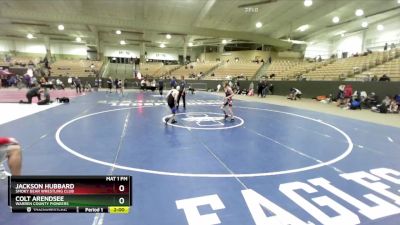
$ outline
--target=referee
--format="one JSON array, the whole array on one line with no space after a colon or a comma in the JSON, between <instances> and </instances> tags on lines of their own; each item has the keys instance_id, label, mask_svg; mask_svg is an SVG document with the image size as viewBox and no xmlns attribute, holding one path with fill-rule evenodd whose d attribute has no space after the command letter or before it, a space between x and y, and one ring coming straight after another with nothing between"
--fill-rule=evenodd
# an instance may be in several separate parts
<instances>
[{"instance_id":1,"label":"referee","mask_svg":"<svg viewBox=\"0 0 400 225\"><path fill-rule=\"evenodd\" d=\"M186 99L185 101L186 93L186 88L187 84L184 78L184 75L183 77L182 75L181 80L179 83L179 93L177 101L177 108L179 108L180 99L182 98L183 104L183 108L186 109Z\"/></svg>"}]
</instances>

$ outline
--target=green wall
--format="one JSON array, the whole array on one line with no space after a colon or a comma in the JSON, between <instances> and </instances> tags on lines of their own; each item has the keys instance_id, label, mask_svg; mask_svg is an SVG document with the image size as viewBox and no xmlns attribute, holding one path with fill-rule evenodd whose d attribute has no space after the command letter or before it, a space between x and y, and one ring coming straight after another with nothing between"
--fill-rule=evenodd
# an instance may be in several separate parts
<instances>
[{"instance_id":1,"label":"green wall","mask_svg":"<svg viewBox=\"0 0 400 225\"><path fill-rule=\"evenodd\" d=\"M374 92L381 98L386 95L393 96L396 94L400 94L400 82L350 82L328 81L274 81L270 82L274 85L274 94L284 96L288 94L291 87L299 88L303 93L303 97L310 98L321 95L327 95L332 94L334 97L338 91L338 86L342 84L351 84L354 90L370 92ZM206 80L187 80L188 84L199 83L206 84L207 89L216 89L217 85L224 81ZM129 89L130 88L138 88L139 83L133 79L125 79ZM251 81L239 81L242 88L248 88ZM93 84L94 84L94 78L80 78L84 82L87 80ZM164 81L165 89L169 89L169 80ZM257 92L257 85L258 81L254 81L255 92ZM67 76L61 78L66 85ZM103 78L103 88L107 80Z\"/></svg>"}]
</instances>

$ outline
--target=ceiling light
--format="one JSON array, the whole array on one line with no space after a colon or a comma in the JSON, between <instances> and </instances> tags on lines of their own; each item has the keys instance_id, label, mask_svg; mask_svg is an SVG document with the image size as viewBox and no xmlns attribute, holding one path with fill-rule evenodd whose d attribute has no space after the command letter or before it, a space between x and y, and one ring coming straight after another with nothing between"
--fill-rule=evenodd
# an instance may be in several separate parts
<instances>
[{"instance_id":1,"label":"ceiling light","mask_svg":"<svg viewBox=\"0 0 400 225\"><path fill-rule=\"evenodd\" d=\"M340 31L334 34L337 35L341 35L345 33L347 31L341 30L343 31Z\"/></svg>"},{"instance_id":2,"label":"ceiling light","mask_svg":"<svg viewBox=\"0 0 400 225\"><path fill-rule=\"evenodd\" d=\"M171 39L171 35L169 34L167 34L166 37L167 39Z\"/></svg>"},{"instance_id":3,"label":"ceiling light","mask_svg":"<svg viewBox=\"0 0 400 225\"><path fill-rule=\"evenodd\" d=\"M190 41L188 44L189 47L192 47L193 45L192 41L191 43Z\"/></svg>"},{"instance_id":4,"label":"ceiling light","mask_svg":"<svg viewBox=\"0 0 400 225\"><path fill-rule=\"evenodd\" d=\"M125 45L126 43L126 41L125 40L121 40L120 43L121 45Z\"/></svg>"},{"instance_id":5,"label":"ceiling light","mask_svg":"<svg viewBox=\"0 0 400 225\"><path fill-rule=\"evenodd\" d=\"M344 37L345 35L345 33L343 33L342 32L341 37Z\"/></svg>"},{"instance_id":6,"label":"ceiling light","mask_svg":"<svg viewBox=\"0 0 400 225\"><path fill-rule=\"evenodd\" d=\"M361 26L364 28L368 27L368 22L364 21L365 22L362 22Z\"/></svg>"},{"instance_id":7,"label":"ceiling light","mask_svg":"<svg viewBox=\"0 0 400 225\"><path fill-rule=\"evenodd\" d=\"M357 16L361 16L364 15L364 11L362 9L358 9L355 11L355 15Z\"/></svg>"},{"instance_id":8,"label":"ceiling light","mask_svg":"<svg viewBox=\"0 0 400 225\"><path fill-rule=\"evenodd\" d=\"M396 2L400 4L400 0L396 0L398 1Z\"/></svg>"},{"instance_id":9,"label":"ceiling light","mask_svg":"<svg viewBox=\"0 0 400 225\"><path fill-rule=\"evenodd\" d=\"M313 4L313 1L311 0L305 0L304 2L304 6L309 7Z\"/></svg>"},{"instance_id":10,"label":"ceiling light","mask_svg":"<svg viewBox=\"0 0 400 225\"><path fill-rule=\"evenodd\" d=\"M28 33L27 36L28 39L32 39L33 37L34 36L30 33Z\"/></svg>"},{"instance_id":11,"label":"ceiling light","mask_svg":"<svg viewBox=\"0 0 400 225\"><path fill-rule=\"evenodd\" d=\"M79 37L76 37L76 42L81 42L83 40Z\"/></svg>"},{"instance_id":12,"label":"ceiling light","mask_svg":"<svg viewBox=\"0 0 400 225\"><path fill-rule=\"evenodd\" d=\"M380 31L384 30L384 26L380 24L377 25L377 30Z\"/></svg>"},{"instance_id":13,"label":"ceiling light","mask_svg":"<svg viewBox=\"0 0 400 225\"><path fill-rule=\"evenodd\" d=\"M340 19L338 16L334 16L336 17L333 17L332 22L335 23L339 23Z\"/></svg>"},{"instance_id":14,"label":"ceiling light","mask_svg":"<svg viewBox=\"0 0 400 225\"><path fill-rule=\"evenodd\" d=\"M261 28L262 27L262 23L261 22L257 22L256 25L257 28Z\"/></svg>"},{"instance_id":15,"label":"ceiling light","mask_svg":"<svg viewBox=\"0 0 400 225\"><path fill-rule=\"evenodd\" d=\"M58 26L58 30L60 30L60 31L64 30L64 26L61 24L59 25Z\"/></svg>"},{"instance_id":16,"label":"ceiling light","mask_svg":"<svg viewBox=\"0 0 400 225\"><path fill-rule=\"evenodd\" d=\"M160 46L161 48L165 48L166 47L164 43L161 43Z\"/></svg>"},{"instance_id":17,"label":"ceiling light","mask_svg":"<svg viewBox=\"0 0 400 225\"><path fill-rule=\"evenodd\" d=\"M299 30L297 31L303 32L308 29L309 29L309 25L307 24L305 25L303 25L296 29Z\"/></svg>"},{"instance_id":18,"label":"ceiling light","mask_svg":"<svg viewBox=\"0 0 400 225\"><path fill-rule=\"evenodd\" d=\"M225 40L222 40L222 43L225 44L227 43L227 40L223 39Z\"/></svg>"},{"instance_id":19,"label":"ceiling light","mask_svg":"<svg viewBox=\"0 0 400 225\"><path fill-rule=\"evenodd\" d=\"M120 35L122 33L121 30L117 30L114 32L118 35Z\"/></svg>"}]
</instances>

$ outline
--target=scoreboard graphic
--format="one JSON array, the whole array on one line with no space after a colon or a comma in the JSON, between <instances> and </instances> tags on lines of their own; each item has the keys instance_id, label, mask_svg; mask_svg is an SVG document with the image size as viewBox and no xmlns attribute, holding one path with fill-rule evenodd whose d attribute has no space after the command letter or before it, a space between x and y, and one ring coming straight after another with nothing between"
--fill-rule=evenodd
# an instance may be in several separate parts
<instances>
[{"instance_id":1,"label":"scoreboard graphic","mask_svg":"<svg viewBox=\"0 0 400 225\"><path fill-rule=\"evenodd\" d=\"M8 196L8 203L13 213L112 213L123 214L128 213L132 204L132 191L131 176L12 176L8 178L9 193Z\"/></svg>"}]
</instances>

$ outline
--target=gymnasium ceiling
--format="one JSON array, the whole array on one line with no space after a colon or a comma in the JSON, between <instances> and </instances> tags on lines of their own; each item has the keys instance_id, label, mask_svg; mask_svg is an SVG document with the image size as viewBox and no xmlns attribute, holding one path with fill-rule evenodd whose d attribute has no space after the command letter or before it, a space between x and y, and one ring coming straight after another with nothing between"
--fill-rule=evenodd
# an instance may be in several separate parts
<instances>
[{"instance_id":1,"label":"gymnasium ceiling","mask_svg":"<svg viewBox=\"0 0 400 225\"><path fill-rule=\"evenodd\" d=\"M364 29L376 29L376 24L380 23L384 24L385 20L398 17L400 27L400 3L396 0L313 0L312 7L305 7L302 0L0 0L0 38L26 38L27 33L31 33L38 39L46 36L55 41L74 41L78 36L89 45L95 45L98 39L102 43L113 45L119 45L119 40L126 40L128 45L137 45L144 41L147 46L158 46L162 42L168 47L183 47L185 38L187 43L192 42L195 46L208 44L217 45L224 39L233 42L246 42L260 43L284 49L290 47L292 42L282 41L288 39L305 41L330 39L342 31L355 32ZM355 9L364 9L364 15L360 17L355 16ZM297 30L300 26L309 24L309 29L303 32ZM340 16L340 21L337 25L331 21L334 16ZM365 20L369 22L369 28L362 28L360 23ZM62 23L65 27L65 31L58 31L57 26ZM256 22L262 22L263 26L259 28L255 27ZM121 35L114 34L116 29L123 30ZM170 40L164 36L168 33L173 36Z\"/></svg>"}]
</instances>

